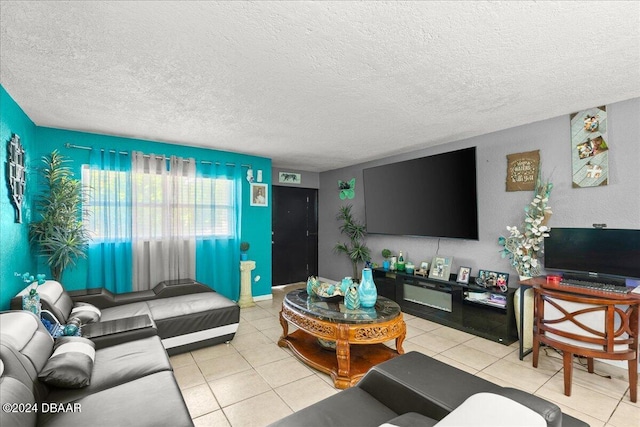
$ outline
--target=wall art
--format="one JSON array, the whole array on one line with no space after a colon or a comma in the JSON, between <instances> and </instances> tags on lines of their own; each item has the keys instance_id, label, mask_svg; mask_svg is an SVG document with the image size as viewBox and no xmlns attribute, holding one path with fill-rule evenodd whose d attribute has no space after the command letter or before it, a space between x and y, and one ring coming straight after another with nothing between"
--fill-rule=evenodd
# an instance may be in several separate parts
<instances>
[{"instance_id":1,"label":"wall art","mask_svg":"<svg viewBox=\"0 0 640 427\"><path fill-rule=\"evenodd\" d=\"M7 163L7 183L9 190L9 196L15 209L15 223L22 223L22 206L26 184L25 163L25 151L20 141L20 136L13 134L7 145L8 154Z\"/></svg>"},{"instance_id":2,"label":"wall art","mask_svg":"<svg viewBox=\"0 0 640 427\"><path fill-rule=\"evenodd\" d=\"M606 106L599 106L575 113L570 116L572 153L572 186L575 188L600 186L608 184L608 177L609 171L608 160L609 148L607 134L607 117Z\"/></svg>"},{"instance_id":3,"label":"wall art","mask_svg":"<svg viewBox=\"0 0 640 427\"><path fill-rule=\"evenodd\" d=\"M279 174L279 183L301 184L301 174L297 173L280 171Z\"/></svg>"},{"instance_id":4,"label":"wall art","mask_svg":"<svg viewBox=\"0 0 640 427\"><path fill-rule=\"evenodd\" d=\"M352 178L351 180L347 181L343 181L339 180L338 185L340 192L339 196L341 200L349 199L353 199L355 196L355 184L356 178Z\"/></svg>"},{"instance_id":5,"label":"wall art","mask_svg":"<svg viewBox=\"0 0 640 427\"><path fill-rule=\"evenodd\" d=\"M530 191L535 189L535 185L538 174L540 159L539 149L534 151L511 154L507 155L507 168L506 191Z\"/></svg>"},{"instance_id":6,"label":"wall art","mask_svg":"<svg viewBox=\"0 0 640 427\"><path fill-rule=\"evenodd\" d=\"M250 186L250 190L251 197L250 206L254 206L267 207L268 205L268 188L267 184L253 183Z\"/></svg>"}]
</instances>

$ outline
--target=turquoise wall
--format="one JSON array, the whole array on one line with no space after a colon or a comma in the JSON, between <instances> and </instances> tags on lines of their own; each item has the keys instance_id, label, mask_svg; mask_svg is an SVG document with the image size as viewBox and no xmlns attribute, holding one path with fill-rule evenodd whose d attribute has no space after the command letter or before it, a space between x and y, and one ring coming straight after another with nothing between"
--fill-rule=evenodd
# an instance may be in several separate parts
<instances>
[{"instance_id":1,"label":"turquoise wall","mask_svg":"<svg viewBox=\"0 0 640 427\"><path fill-rule=\"evenodd\" d=\"M27 164L29 168L27 206L31 206L33 195L37 190L33 184L38 180L37 168L42 164L41 158L56 150L72 161L71 166L76 177L80 178L82 165L89 162L89 151L65 147L66 143L81 146L127 151L135 150L147 153L192 157L198 160L250 164L254 170L263 170L264 183L270 184L268 195L271 200L271 159L241 154L173 144L162 142L127 138L35 126L0 85L2 119L1 136L4 141L9 141L12 132L20 135L27 152ZM0 248L1 260L1 289L0 309L7 309L9 301L22 286L21 280L12 276L14 272L37 271L50 275L48 267L29 252L27 224L31 217L31 211L28 207L24 209L25 219L24 224L13 224L13 210L10 205L6 185L2 185L2 244ZM242 240L250 243L249 259L256 261L256 268L253 272L253 278L260 276L260 280L253 283L252 292L254 296L271 295L272 274L271 265L271 221L272 210L270 199L267 208L250 206L249 199L249 183L243 179ZM87 279L87 262L81 259L75 269L65 270L63 280L66 290L76 290L94 287ZM6 164L6 149L2 149L2 163Z\"/></svg>"},{"instance_id":2,"label":"turquoise wall","mask_svg":"<svg viewBox=\"0 0 640 427\"><path fill-rule=\"evenodd\" d=\"M34 154L36 127L24 112L0 84L0 140L2 144L0 151L0 164L2 164L2 185L0 185L0 234L1 238L0 251L0 310L5 310L9 308L9 301L24 285L20 278L14 276L14 272L23 273L28 271L35 275L35 259L30 252L28 240L28 224L31 218L30 204L35 190ZM15 222L15 211L9 196L9 189L6 182L7 168L7 145L13 133L20 136L22 145L25 149L25 164L27 168L25 195L23 206L23 220L21 224Z\"/></svg>"},{"instance_id":3,"label":"turquoise wall","mask_svg":"<svg viewBox=\"0 0 640 427\"><path fill-rule=\"evenodd\" d=\"M80 178L82 165L89 162L89 150L64 147L66 143L79 146L128 151L135 150L147 153L192 157L198 160L225 162L240 164L251 164L254 170L262 169L264 177L270 179L263 182L270 184L271 170L271 160L266 158L160 142L126 138L51 128L36 127L37 148L34 154L38 159L56 149L73 162L73 171L76 177ZM271 295L271 202L268 208L249 206L249 182L243 179L242 235L241 239L251 243L250 258L256 261L256 268L253 272L253 276L260 276L260 280L253 285L253 296ZM63 282L68 291L93 287L87 282L87 262L81 259L76 268L64 273Z\"/></svg>"}]
</instances>

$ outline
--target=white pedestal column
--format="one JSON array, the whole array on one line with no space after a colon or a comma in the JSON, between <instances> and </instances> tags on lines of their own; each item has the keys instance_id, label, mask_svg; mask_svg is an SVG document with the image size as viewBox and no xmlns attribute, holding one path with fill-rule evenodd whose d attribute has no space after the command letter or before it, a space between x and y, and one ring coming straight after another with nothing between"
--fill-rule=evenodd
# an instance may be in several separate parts
<instances>
[{"instance_id":1,"label":"white pedestal column","mask_svg":"<svg viewBox=\"0 0 640 427\"><path fill-rule=\"evenodd\" d=\"M255 305L252 296L251 271L255 269L255 261L240 261L241 280L241 284L240 297L238 303L241 308L250 307Z\"/></svg>"}]
</instances>

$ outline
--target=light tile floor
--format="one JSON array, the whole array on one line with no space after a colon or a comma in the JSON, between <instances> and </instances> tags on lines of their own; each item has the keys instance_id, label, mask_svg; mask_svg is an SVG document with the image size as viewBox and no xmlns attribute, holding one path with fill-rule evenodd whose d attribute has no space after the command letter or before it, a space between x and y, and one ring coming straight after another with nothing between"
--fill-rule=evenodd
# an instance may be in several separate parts
<instances>
[{"instance_id":1,"label":"light tile floor","mask_svg":"<svg viewBox=\"0 0 640 427\"><path fill-rule=\"evenodd\" d=\"M276 343L282 332L278 317L283 295L300 284L274 288L273 300L259 302L253 307L242 309L239 330L230 344L222 344L170 357L177 380L196 426L230 426L235 427L264 426L338 392L328 375L319 372L298 361L289 350L278 347ZM574 370L572 397L563 395L563 377L561 356L549 349L540 353L539 368L533 368L530 355L519 361L517 343L506 346L406 314L407 338L403 345L405 351L418 351L500 385L518 388L532 393L555 403L565 412L583 420L593 427L640 427L640 404L629 401L629 389L626 370L596 361L596 374L588 374L583 366L575 365Z\"/></svg>"}]
</instances>

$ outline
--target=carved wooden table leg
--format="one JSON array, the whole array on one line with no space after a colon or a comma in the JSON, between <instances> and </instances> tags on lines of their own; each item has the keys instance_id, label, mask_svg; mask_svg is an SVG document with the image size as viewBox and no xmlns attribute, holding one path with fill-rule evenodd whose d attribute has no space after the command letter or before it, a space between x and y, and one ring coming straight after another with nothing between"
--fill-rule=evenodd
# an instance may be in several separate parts
<instances>
[{"instance_id":1,"label":"carved wooden table leg","mask_svg":"<svg viewBox=\"0 0 640 427\"><path fill-rule=\"evenodd\" d=\"M350 370L351 357L349 339L349 333L350 329L348 324L340 324L338 327L338 338L336 341L336 354L338 366L337 378L334 379L334 384L339 388L346 388L350 386L351 379Z\"/></svg>"},{"instance_id":2,"label":"carved wooden table leg","mask_svg":"<svg viewBox=\"0 0 640 427\"><path fill-rule=\"evenodd\" d=\"M403 330L400 336L397 337L395 341L396 346L396 350L399 354L403 354L405 353L403 347L402 349L402 345L406 336L406 323L405 325L403 321Z\"/></svg>"},{"instance_id":3,"label":"carved wooden table leg","mask_svg":"<svg viewBox=\"0 0 640 427\"><path fill-rule=\"evenodd\" d=\"M279 316L279 320L283 330L283 333L279 341L278 340L278 345L282 347L287 347L287 345L284 341L284 340L288 335L288 321L284 318L283 314L283 310L281 309Z\"/></svg>"}]
</instances>

